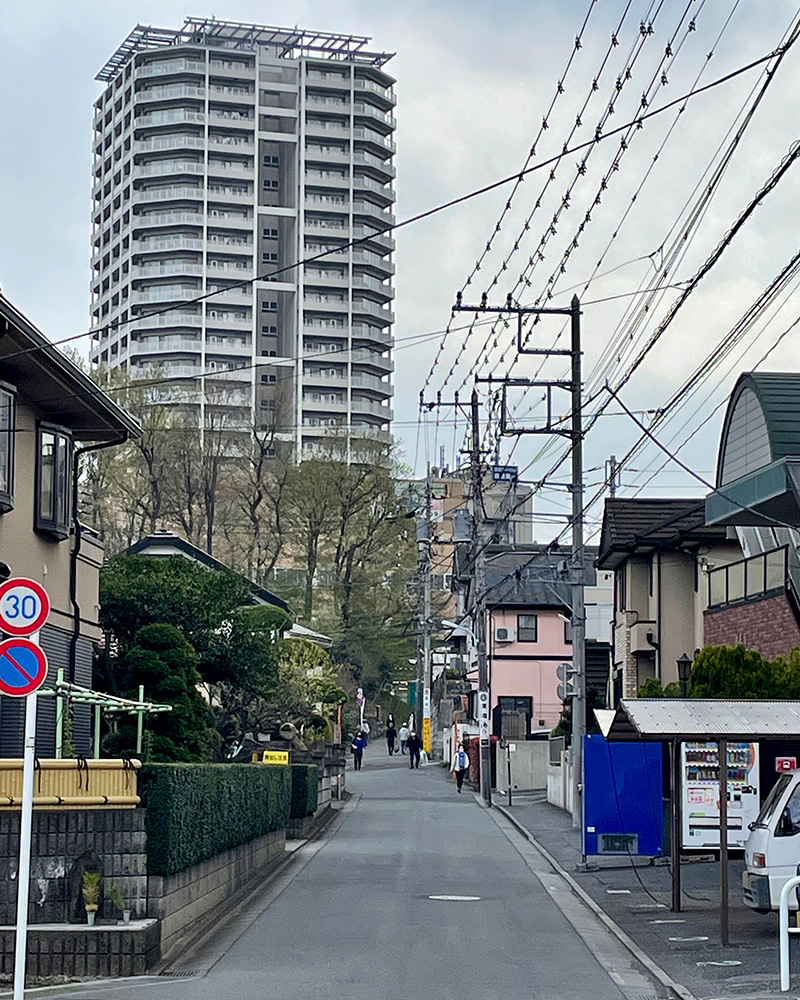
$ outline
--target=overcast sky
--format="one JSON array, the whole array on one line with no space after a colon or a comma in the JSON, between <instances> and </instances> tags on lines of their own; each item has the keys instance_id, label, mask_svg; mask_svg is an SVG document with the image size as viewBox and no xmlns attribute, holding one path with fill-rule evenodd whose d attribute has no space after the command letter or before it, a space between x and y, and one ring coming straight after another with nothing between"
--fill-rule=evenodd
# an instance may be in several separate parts
<instances>
[{"instance_id":1,"label":"overcast sky","mask_svg":"<svg viewBox=\"0 0 800 1000\"><path fill-rule=\"evenodd\" d=\"M461 0L259 2L228 0L206 9L166 0L4 0L0 14L0 286L55 341L87 328L92 103L101 89L93 76L136 23L178 28L187 14L370 35L376 48L398 53L387 67L397 81L397 212L399 221L513 173L525 162L588 12L589 21L530 165L561 152L565 141L588 142L613 97L606 132L634 118L646 91L650 111L690 90L735 70L775 48L797 14L795 0L693 0L643 0L632 0L614 47L608 45L628 0ZM618 338L634 336L633 350L654 330L679 291L668 288L634 329L618 325L631 317L631 305L696 190L764 71L759 67L690 102L685 113L666 112L634 132L573 250L563 259L620 146L618 136L593 147L583 174L575 171L585 152L562 158L550 183L549 168L529 176L514 195L498 235L494 229L512 186L483 195L397 232L395 430L408 463L438 463L441 445L451 465L466 429L445 409L417 433L418 394L435 358L427 399L469 393L475 360L484 355L488 327L450 334L441 353L437 349L455 296L491 237L491 247L464 298L502 302L524 271L531 284L514 294L531 304L558 273L552 304L565 306L576 289L582 293L586 375L607 359L612 384L626 368ZM797 248L798 165L764 201L625 387L624 399L638 411L658 408L705 358ZM719 187L667 283L690 278L799 135L800 106L796 100L800 43L788 53ZM753 366L798 313L799 296L792 293L718 366L676 418L659 433L676 447L729 392L739 372ZM600 467L611 452L622 456L639 433L629 418L603 417L586 441L586 468ZM713 477L722 410L679 453L693 468ZM527 436L516 445L512 460L534 479L564 445ZM641 495L704 494L703 487L671 464ZM481 374L508 372L514 356L512 331L500 328L489 340L489 360ZM663 456L650 444L622 476L630 496L661 463ZM763 367L798 370L797 333L788 334ZM552 319L536 328L538 346L548 346L561 327ZM562 490L538 506L555 511L569 502ZM527 359L509 370L532 377L539 366ZM523 415L535 394L512 400ZM567 192L569 204L547 234ZM515 447L511 438L501 445L501 459ZM600 260L599 277L583 288ZM589 471L588 482L600 482L601 472ZM580 127L574 121L588 97Z\"/></svg>"}]
</instances>

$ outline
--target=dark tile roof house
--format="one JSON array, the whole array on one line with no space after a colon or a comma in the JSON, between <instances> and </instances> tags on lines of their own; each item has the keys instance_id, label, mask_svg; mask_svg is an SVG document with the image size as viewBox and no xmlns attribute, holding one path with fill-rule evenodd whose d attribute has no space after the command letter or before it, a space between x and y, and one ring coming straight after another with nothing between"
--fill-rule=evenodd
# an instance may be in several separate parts
<instances>
[{"instance_id":1,"label":"dark tile roof house","mask_svg":"<svg viewBox=\"0 0 800 1000\"><path fill-rule=\"evenodd\" d=\"M727 536L726 528L705 525L705 500L674 498L659 499L642 498L630 499L614 498L606 500L597 567L603 569L614 569L630 555L636 552L650 552L660 547L689 548L698 545L724 541Z\"/></svg>"}]
</instances>

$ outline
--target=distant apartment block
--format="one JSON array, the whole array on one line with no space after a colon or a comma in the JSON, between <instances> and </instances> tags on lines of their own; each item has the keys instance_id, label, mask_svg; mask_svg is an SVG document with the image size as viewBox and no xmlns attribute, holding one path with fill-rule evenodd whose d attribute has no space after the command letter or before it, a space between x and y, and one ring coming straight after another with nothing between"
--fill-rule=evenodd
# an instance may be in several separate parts
<instances>
[{"instance_id":1,"label":"distant apartment block","mask_svg":"<svg viewBox=\"0 0 800 1000\"><path fill-rule=\"evenodd\" d=\"M164 378L157 396L197 425L271 432L297 455L323 451L337 441L350 457L358 447L390 442L394 240L386 230L394 221L394 80L383 68L393 54L369 51L369 38L189 17L178 30L137 26L96 76L106 87L95 103L92 230L92 360L138 377Z\"/></svg>"}]
</instances>

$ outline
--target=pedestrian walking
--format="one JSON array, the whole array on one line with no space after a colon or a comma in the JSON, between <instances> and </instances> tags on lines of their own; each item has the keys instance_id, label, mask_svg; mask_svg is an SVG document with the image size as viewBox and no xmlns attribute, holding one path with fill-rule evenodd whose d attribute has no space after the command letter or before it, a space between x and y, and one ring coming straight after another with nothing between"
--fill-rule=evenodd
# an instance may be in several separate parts
<instances>
[{"instance_id":1,"label":"pedestrian walking","mask_svg":"<svg viewBox=\"0 0 800 1000\"><path fill-rule=\"evenodd\" d=\"M362 766L363 752L367 745L367 741L363 733L359 732L353 740L351 747L351 751L353 755L354 770L360 770Z\"/></svg>"},{"instance_id":2,"label":"pedestrian walking","mask_svg":"<svg viewBox=\"0 0 800 1000\"><path fill-rule=\"evenodd\" d=\"M386 735L388 751L389 755L393 755L395 752L395 745L397 737L397 731L393 724L387 725Z\"/></svg>"},{"instance_id":3,"label":"pedestrian walking","mask_svg":"<svg viewBox=\"0 0 800 1000\"><path fill-rule=\"evenodd\" d=\"M464 779L468 771L469 765L469 757L465 747L463 746L456 750L452 760L451 771L454 773L457 786L457 792L461 793Z\"/></svg>"},{"instance_id":4,"label":"pedestrian walking","mask_svg":"<svg viewBox=\"0 0 800 1000\"><path fill-rule=\"evenodd\" d=\"M410 757L410 769L418 769L420 765L420 756L422 747L422 743L416 732L412 731L409 735L407 746Z\"/></svg>"},{"instance_id":5,"label":"pedestrian walking","mask_svg":"<svg viewBox=\"0 0 800 1000\"><path fill-rule=\"evenodd\" d=\"M398 736L400 744L400 749L402 754L405 755L406 753L410 732L408 727L404 722L399 731Z\"/></svg>"}]
</instances>

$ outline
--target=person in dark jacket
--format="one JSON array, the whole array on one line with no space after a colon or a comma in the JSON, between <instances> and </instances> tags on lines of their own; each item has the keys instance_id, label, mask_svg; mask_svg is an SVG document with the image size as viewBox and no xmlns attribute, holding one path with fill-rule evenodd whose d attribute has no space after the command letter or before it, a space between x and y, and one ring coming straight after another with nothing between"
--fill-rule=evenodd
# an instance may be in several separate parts
<instances>
[{"instance_id":1,"label":"person in dark jacket","mask_svg":"<svg viewBox=\"0 0 800 1000\"><path fill-rule=\"evenodd\" d=\"M412 731L409 736L407 747L410 757L410 767L418 769L420 764L420 756L422 747L422 743L415 731Z\"/></svg>"},{"instance_id":2,"label":"person in dark jacket","mask_svg":"<svg viewBox=\"0 0 800 1000\"><path fill-rule=\"evenodd\" d=\"M397 730L391 722L387 727L386 732L387 746L389 755L393 755L395 752L395 745L397 737Z\"/></svg>"},{"instance_id":3,"label":"person in dark jacket","mask_svg":"<svg viewBox=\"0 0 800 1000\"><path fill-rule=\"evenodd\" d=\"M362 766L363 753L368 741L360 731L353 740L351 747L351 752L353 753L354 769L356 770L360 770Z\"/></svg>"}]
</instances>

